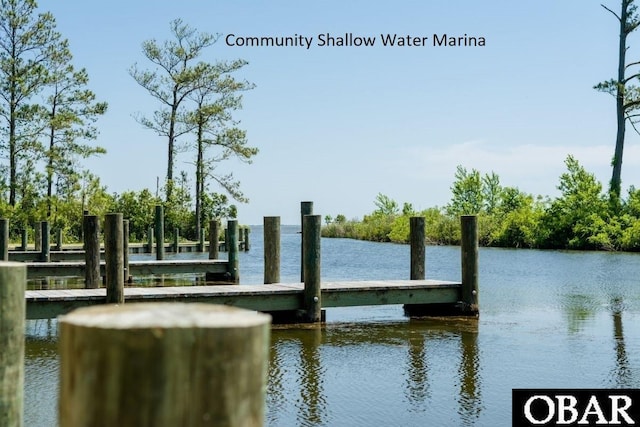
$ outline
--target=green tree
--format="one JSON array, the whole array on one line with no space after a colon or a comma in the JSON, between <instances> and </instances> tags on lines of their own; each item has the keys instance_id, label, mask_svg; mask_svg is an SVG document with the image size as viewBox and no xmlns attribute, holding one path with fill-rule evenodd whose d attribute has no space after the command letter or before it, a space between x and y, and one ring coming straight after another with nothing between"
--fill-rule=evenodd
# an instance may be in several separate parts
<instances>
[{"instance_id":1,"label":"green tree","mask_svg":"<svg viewBox=\"0 0 640 427\"><path fill-rule=\"evenodd\" d=\"M640 115L636 113L640 106L640 88L630 83L639 77L640 73L626 74L629 68L640 65L640 62L627 62L626 54L629 48L627 42L628 36L636 30L640 24L640 20L637 11L635 0L621 0L620 15L604 5L601 6L612 14L619 22L618 74L616 78L597 84L594 88L600 91L614 95L616 102L616 109L617 125L615 151L612 161L612 176L609 189L609 197L611 206L617 211L620 207L621 185L621 177L626 121L630 121L634 127Z\"/></svg>"},{"instance_id":2,"label":"green tree","mask_svg":"<svg viewBox=\"0 0 640 427\"><path fill-rule=\"evenodd\" d=\"M449 204L446 208L449 215L455 216L462 215L477 214L483 210L484 199L482 178L479 171L473 168L470 173L464 166L458 165L456 171L454 181L451 188L452 194L452 198Z\"/></svg>"},{"instance_id":3,"label":"green tree","mask_svg":"<svg viewBox=\"0 0 640 427\"><path fill-rule=\"evenodd\" d=\"M214 44L220 36L206 33L202 33L187 25L180 18L170 22L170 31L173 39L161 44L152 39L143 42L142 47L143 54L155 67L151 70L140 70L136 63L131 67L130 74L136 81L140 85L159 101L161 106L151 117L138 116L137 120L145 127L167 137L168 144L167 177L166 197L168 201L174 188L170 183L173 179L177 137L193 131L193 123L189 119L189 114L184 107L184 102L191 93L198 88L197 82L201 79L203 73L209 72L208 67L203 67L201 63L194 64L195 60L202 55L204 49Z\"/></svg>"},{"instance_id":4,"label":"green tree","mask_svg":"<svg viewBox=\"0 0 640 427\"><path fill-rule=\"evenodd\" d=\"M9 161L9 204L15 207L18 187L18 177L21 160L28 158L35 146L41 129L33 129L34 118L39 110L32 103L33 96L40 92L47 83L47 67L51 52L50 46L57 44L61 37L55 28L55 20L50 13L36 14L37 4L35 0L0 0L0 117L5 122L0 128L3 137L0 149Z\"/></svg>"},{"instance_id":5,"label":"green tree","mask_svg":"<svg viewBox=\"0 0 640 427\"><path fill-rule=\"evenodd\" d=\"M51 217L51 208L54 182L56 178L59 186L77 179L78 172L77 159L105 153L105 148L90 145L84 142L97 138L97 129L94 124L98 117L106 112L108 105L104 102L97 102L95 93L86 88L89 78L86 69L75 70L67 40L62 41L50 47L48 66L47 91L48 95L42 108L46 125L45 135L47 142L44 157L46 161L47 196L47 217Z\"/></svg>"},{"instance_id":6,"label":"green tree","mask_svg":"<svg viewBox=\"0 0 640 427\"><path fill-rule=\"evenodd\" d=\"M399 214L399 208L397 202L393 200L387 196L381 193L379 193L376 197L374 204L377 208L375 212L380 214L384 216L391 216Z\"/></svg>"}]
</instances>

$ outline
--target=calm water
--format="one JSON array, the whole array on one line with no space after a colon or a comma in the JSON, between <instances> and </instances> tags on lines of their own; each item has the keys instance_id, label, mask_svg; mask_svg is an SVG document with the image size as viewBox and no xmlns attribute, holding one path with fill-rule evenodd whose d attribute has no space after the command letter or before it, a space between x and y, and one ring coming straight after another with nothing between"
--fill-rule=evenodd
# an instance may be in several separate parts
<instances>
[{"instance_id":1,"label":"calm water","mask_svg":"<svg viewBox=\"0 0 640 427\"><path fill-rule=\"evenodd\" d=\"M480 320L454 321L415 320L403 317L401 306L390 306L330 309L327 313L327 324L321 327L278 327L273 330L267 402L266 425L273 426L506 426L511 424L511 389L516 388L593 388L640 387L640 255L549 251L480 249ZM324 279L403 279L409 276L409 246L334 239L322 239L322 271ZM55 426L57 384L56 321L29 321L27 327L25 395L25 426ZM457 247L427 247L427 278L459 280L460 255ZM300 248L296 227L283 227L281 281L299 281ZM262 228L253 227L251 252L241 254L241 283L262 283Z\"/></svg>"}]
</instances>

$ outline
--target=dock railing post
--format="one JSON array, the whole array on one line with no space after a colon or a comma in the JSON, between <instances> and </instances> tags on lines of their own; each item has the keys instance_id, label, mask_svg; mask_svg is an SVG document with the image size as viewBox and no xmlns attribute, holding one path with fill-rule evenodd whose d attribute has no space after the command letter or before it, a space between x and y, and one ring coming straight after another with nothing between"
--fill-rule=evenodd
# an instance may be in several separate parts
<instances>
[{"instance_id":1,"label":"dock railing post","mask_svg":"<svg viewBox=\"0 0 640 427\"><path fill-rule=\"evenodd\" d=\"M113 303L118 304L124 303L124 266L123 243L123 213L110 213L105 216L105 254L106 290L107 294L106 301L107 304Z\"/></svg>"},{"instance_id":2,"label":"dock railing post","mask_svg":"<svg viewBox=\"0 0 640 427\"><path fill-rule=\"evenodd\" d=\"M156 248L156 260L163 260L164 258L164 211L162 205L155 205L155 226Z\"/></svg>"},{"instance_id":3,"label":"dock railing post","mask_svg":"<svg viewBox=\"0 0 640 427\"><path fill-rule=\"evenodd\" d=\"M307 215L313 215L313 201L302 201L301 204L301 230L303 229L304 217ZM305 266L304 257L304 232L302 232L301 235L301 282L304 282L304 270Z\"/></svg>"},{"instance_id":4,"label":"dock railing post","mask_svg":"<svg viewBox=\"0 0 640 427\"><path fill-rule=\"evenodd\" d=\"M60 378L59 427L76 427L98 425L120 426L189 427L220 425L232 427L263 425L265 396L270 339L270 316L257 312L226 306L198 303L141 303L116 306L94 306L76 310L59 318ZM109 377L107 388L104 383L104 372L119 373Z\"/></svg>"},{"instance_id":5,"label":"dock railing post","mask_svg":"<svg viewBox=\"0 0 640 427\"><path fill-rule=\"evenodd\" d=\"M100 229L99 218L95 215L85 215L83 218L83 233L85 256L85 288L90 288L92 289L99 288L101 282L100 265Z\"/></svg>"},{"instance_id":6,"label":"dock railing post","mask_svg":"<svg viewBox=\"0 0 640 427\"><path fill-rule=\"evenodd\" d=\"M276 216L264 217L263 221L264 227L264 284L280 283L280 217Z\"/></svg>"},{"instance_id":7,"label":"dock railing post","mask_svg":"<svg viewBox=\"0 0 640 427\"><path fill-rule=\"evenodd\" d=\"M228 236L227 248L228 254L228 272L230 276L230 281L235 284L239 283L239 256L238 233L238 220L228 220L227 224Z\"/></svg>"},{"instance_id":8,"label":"dock railing post","mask_svg":"<svg viewBox=\"0 0 640 427\"><path fill-rule=\"evenodd\" d=\"M129 241L130 227L130 223L128 219L123 219L123 261L124 279L125 283L131 283L131 276L129 272Z\"/></svg>"},{"instance_id":9,"label":"dock railing post","mask_svg":"<svg viewBox=\"0 0 640 427\"><path fill-rule=\"evenodd\" d=\"M303 242L304 282L303 300L304 320L307 322L322 322L321 281L321 215L304 215L302 226Z\"/></svg>"},{"instance_id":10,"label":"dock railing post","mask_svg":"<svg viewBox=\"0 0 640 427\"><path fill-rule=\"evenodd\" d=\"M461 253L462 287L462 301L463 305L462 310L465 315L479 315L478 274L478 239L477 216L473 215L463 215L461 218Z\"/></svg>"},{"instance_id":11,"label":"dock railing post","mask_svg":"<svg viewBox=\"0 0 640 427\"><path fill-rule=\"evenodd\" d=\"M209 259L219 259L219 235L220 225L218 221L214 219L215 220L210 220L209 225Z\"/></svg>"},{"instance_id":12,"label":"dock railing post","mask_svg":"<svg viewBox=\"0 0 640 427\"><path fill-rule=\"evenodd\" d=\"M48 221L42 221L41 224L41 261L50 262L50 225Z\"/></svg>"},{"instance_id":13,"label":"dock railing post","mask_svg":"<svg viewBox=\"0 0 640 427\"><path fill-rule=\"evenodd\" d=\"M411 217L410 220L410 277L411 280L425 280L425 217Z\"/></svg>"},{"instance_id":14,"label":"dock railing post","mask_svg":"<svg viewBox=\"0 0 640 427\"><path fill-rule=\"evenodd\" d=\"M9 219L0 219L0 261L9 261Z\"/></svg>"},{"instance_id":15,"label":"dock railing post","mask_svg":"<svg viewBox=\"0 0 640 427\"><path fill-rule=\"evenodd\" d=\"M26 311L25 295L26 281L26 264L14 262L0 262L0 339L2 346L0 360L0 426L23 426L24 386L24 334Z\"/></svg>"}]
</instances>

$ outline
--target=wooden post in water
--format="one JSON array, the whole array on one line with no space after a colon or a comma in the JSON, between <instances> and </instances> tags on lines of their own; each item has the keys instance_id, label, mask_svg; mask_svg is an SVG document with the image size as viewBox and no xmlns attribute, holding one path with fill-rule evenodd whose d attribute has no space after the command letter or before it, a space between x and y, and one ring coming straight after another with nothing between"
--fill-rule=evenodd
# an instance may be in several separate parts
<instances>
[{"instance_id":1,"label":"wooden post in water","mask_svg":"<svg viewBox=\"0 0 640 427\"><path fill-rule=\"evenodd\" d=\"M0 262L0 341L2 345L0 352L0 426L14 427L22 427L23 423L24 381L24 336L26 309L25 299L26 277L26 265L22 263L10 262Z\"/></svg>"},{"instance_id":2,"label":"wooden post in water","mask_svg":"<svg viewBox=\"0 0 640 427\"><path fill-rule=\"evenodd\" d=\"M304 216L313 214L313 201L302 201L301 204L301 229L302 231L304 220ZM304 231L301 234L301 282L304 282L304 270L305 266L304 257Z\"/></svg>"},{"instance_id":3,"label":"wooden post in water","mask_svg":"<svg viewBox=\"0 0 640 427\"><path fill-rule=\"evenodd\" d=\"M79 309L59 318L60 380L59 427L107 426L138 427L262 426L264 422L264 408L270 338L270 315L232 307L199 303L140 303L117 306L96 306Z\"/></svg>"},{"instance_id":4,"label":"wooden post in water","mask_svg":"<svg viewBox=\"0 0 640 427\"><path fill-rule=\"evenodd\" d=\"M21 250L23 251L27 251L28 247L28 230L25 226L21 231Z\"/></svg>"},{"instance_id":5,"label":"wooden post in water","mask_svg":"<svg viewBox=\"0 0 640 427\"><path fill-rule=\"evenodd\" d=\"M106 304L113 303L120 304L124 303L124 266L123 243L123 213L110 213L105 216L105 229L104 233L105 243L105 255L106 289L107 293Z\"/></svg>"},{"instance_id":6,"label":"wooden post in water","mask_svg":"<svg viewBox=\"0 0 640 427\"><path fill-rule=\"evenodd\" d=\"M279 283L280 281L280 217L275 216L273 217L264 217L263 221L264 229L264 284Z\"/></svg>"},{"instance_id":7,"label":"wooden post in water","mask_svg":"<svg viewBox=\"0 0 640 427\"><path fill-rule=\"evenodd\" d=\"M230 276L230 281L235 284L239 284L239 256L238 233L238 220L228 220L227 223L228 237L228 241L226 242L228 254L228 272Z\"/></svg>"},{"instance_id":8,"label":"wooden post in water","mask_svg":"<svg viewBox=\"0 0 640 427\"><path fill-rule=\"evenodd\" d=\"M33 249L37 252L41 252L42 250L42 226L40 222L36 222L35 226L34 227L34 242L35 248Z\"/></svg>"},{"instance_id":9,"label":"wooden post in water","mask_svg":"<svg viewBox=\"0 0 640 427\"><path fill-rule=\"evenodd\" d=\"M220 225L217 220L210 220L209 225L209 259L219 259L219 231Z\"/></svg>"},{"instance_id":10,"label":"wooden post in water","mask_svg":"<svg viewBox=\"0 0 640 427\"><path fill-rule=\"evenodd\" d=\"M244 250L245 252L250 250L250 228L248 225L246 228L245 226L244 239Z\"/></svg>"},{"instance_id":11,"label":"wooden post in water","mask_svg":"<svg viewBox=\"0 0 640 427\"><path fill-rule=\"evenodd\" d=\"M130 223L128 219L123 219L123 259L124 283L131 283L132 279L129 271L129 241L130 227Z\"/></svg>"},{"instance_id":12,"label":"wooden post in water","mask_svg":"<svg viewBox=\"0 0 640 427\"><path fill-rule=\"evenodd\" d=\"M50 225L48 221L42 221L41 224L41 260L45 262L50 262Z\"/></svg>"},{"instance_id":13,"label":"wooden post in water","mask_svg":"<svg viewBox=\"0 0 640 427\"><path fill-rule=\"evenodd\" d=\"M322 322L321 283L321 215L305 215L303 218L303 226L302 230L303 236L304 283L303 300L304 321L309 322Z\"/></svg>"},{"instance_id":14,"label":"wooden post in water","mask_svg":"<svg viewBox=\"0 0 640 427\"><path fill-rule=\"evenodd\" d=\"M147 238L148 240L148 252L146 253L152 254L154 250L153 251L154 241L154 234L153 227L149 227L148 230Z\"/></svg>"},{"instance_id":15,"label":"wooden post in water","mask_svg":"<svg viewBox=\"0 0 640 427\"><path fill-rule=\"evenodd\" d=\"M425 217L410 217L410 280L425 280Z\"/></svg>"},{"instance_id":16,"label":"wooden post in water","mask_svg":"<svg viewBox=\"0 0 640 427\"><path fill-rule=\"evenodd\" d=\"M473 215L463 215L461 218L461 257L462 279L462 301L463 305L462 309L464 315L479 315L478 294L478 239L477 216Z\"/></svg>"},{"instance_id":17,"label":"wooden post in water","mask_svg":"<svg viewBox=\"0 0 640 427\"><path fill-rule=\"evenodd\" d=\"M243 250L244 242L244 237L243 239L244 233L244 227L238 227L238 238L239 250Z\"/></svg>"},{"instance_id":18,"label":"wooden post in water","mask_svg":"<svg viewBox=\"0 0 640 427\"><path fill-rule=\"evenodd\" d=\"M202 253L203 251L204 253L205 241L205 233L204 229L201 228L200 230L198 247L198 252Z\"/></svg>"},{"instance_id":19,"label":"wooden post in water","mask_svg":"<svg viewBox=\"0 0 640 427\"><path fill-rule=\"evenodd\" d=\"M101 283L100 266L100 226L98 216L94 215L85 215L83 218L83 228L85 259L85 288L99 288Z\"/></svg>"},{"instance_id":20,"label":"wooden post in water","mask_svg":"<svg viewBox=\"0 0 640 427\"><path fill-rule=\"evenodd\" d=\"M223 250L224 252L228 252L229 250L229 227L227 223L227 227L224 230L224 243Z\"/></svg>"},{"instance_id":21,"label":"wooden post in water","mask_svg":"<svg viewBox=\"0 0 640 427\"><path fill-rule=\"evenodd\" d=\"M155 225L156 247L156 260L164 260L164 213L162 205L155 205Z\"/></svg>"},{"instance_id":22,"label":"wooden post in water","mask_svg":"<svg viewBox=\"0 0 640 427\"><path fill-rule=\"evenodd\" d=\"M180 234L179 228L176 227L174 231L174 241L173 245L175 254L179 254L180 250L179 243L179 232Z\"/></svg>"},{"instance_id":23,"label":"wooden post in water","mask_svg":"<svg viewBox=\"0 0 640 427\"><path fill-rule=\"evenodd\" d=\"M9 219L0 219L0 261L9 261L9 250L8 252L9 244Z\"/></svg>"},{"instance_id":24,"label":"wooden post in water","mask_svg":"<svg viewBox=\"0 0 640 427\"><path fill-rule=\"evenodd\" d=\"M63 241L63 230L60 228L59 227L56 231L56 246L55 246L57 251L62 251Z\"/></svg>"}]
</instances>

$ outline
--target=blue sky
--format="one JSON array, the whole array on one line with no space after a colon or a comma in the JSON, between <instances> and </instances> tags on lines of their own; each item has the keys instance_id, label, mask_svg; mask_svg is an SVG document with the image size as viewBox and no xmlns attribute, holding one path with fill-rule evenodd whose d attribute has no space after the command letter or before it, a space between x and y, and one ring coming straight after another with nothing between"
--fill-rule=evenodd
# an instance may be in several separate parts
<instances>
[{"instance_id":1,"label":"blue sky","mask_svg":"<svg viewBox=\"0 0 640 427\"><path fill-rule=\"evenodd\" d=\"M607 185L615 138L615 110L613 97L592 90L593 85L616 75L617 23L600 5L601 0L482 1L462 0L451 2L431 0L387 2L353 1L245 1L215 0L151 1L67 2L40 0L39 8L54 13L60 33L69 39L76 66L88 69L91 89L110 105L108 113L99 120L99 143L109 154L86 162L112 192L156 187L156 177L166 177L166 140L141 127L133 118L135 113L150 114L159 106L127 73L135 62L143 69L149 66L141 52L141 42L154 37L161 42L169 37L169 22L177 17L201 31L223 34L219 41L202 58L208 60L242 58L250 62L238 76L253 82L257 88L244 95L244 109L236 116L248 133L249 143L261 150L251 166L231 159L219 169L234 172L251 203L239 205L239 221L249 224L261 223L263 216L280 215L283 223L299 223L299 201L313 200L316 213L360 218L374 209L373 201L379 192L420 209L447 204L456 165L499 174L503 185L516 186L529 193L554 196L566 156L570 153ZM244 36L314 36L322 33L376 36L387 33L431 37L435 34L481 36L486 38L486 47L382 47L379 43L372 47L231 47L223 39L229 33ZM629 129L623 167L623 186L640 185L640 147L638 135ZM175 170L192 172L193 153L180 153ZM639 60L640 33L631 37L629 57ZM618 10L620 1L604 0L605 5Z\"/></svg>"}]
</instances>

